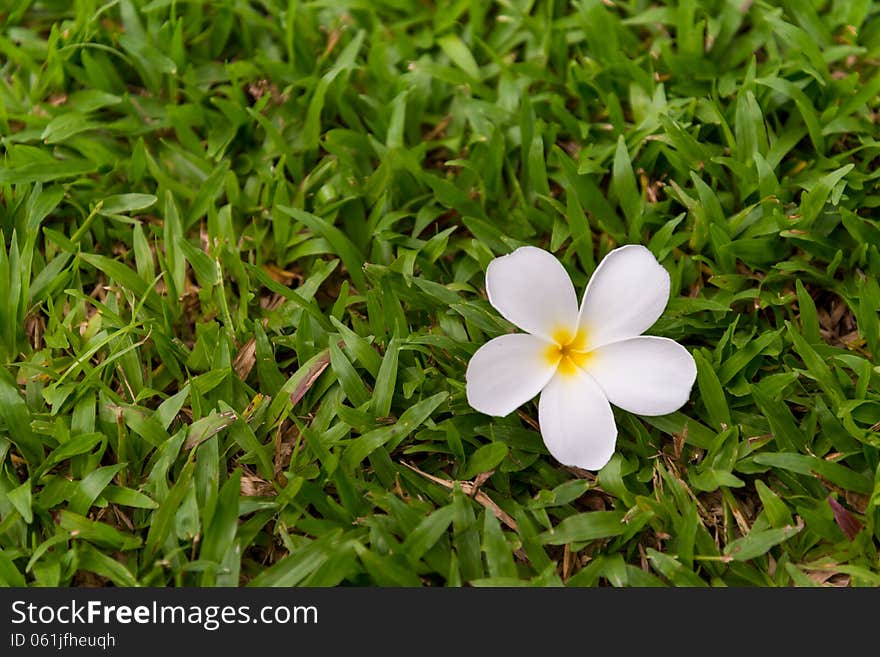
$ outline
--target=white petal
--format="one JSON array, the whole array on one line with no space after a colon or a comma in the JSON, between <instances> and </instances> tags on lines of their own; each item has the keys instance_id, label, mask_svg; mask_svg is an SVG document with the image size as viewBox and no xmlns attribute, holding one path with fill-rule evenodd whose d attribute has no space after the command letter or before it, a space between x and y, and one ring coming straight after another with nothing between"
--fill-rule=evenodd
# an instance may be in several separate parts
<instances>
[{"instance_id":1,"label":"white petal","mask_svg":"<svg viewBox=\"0 0 880 657\"><path fill-rule=\"evenodd\" d=\"M579 369L570 374L558 373L542 391L539 403L539 420L542 436L550 453L562 464L592 470L601 469L609 460L614 452L617 430L611 408L602 391L590 375Z\"/></svg>"},{"instance_id":2,"label":"white petal","mask_svg":"<svg viewBox=\"0 0 880 657\"><path fill-rule=\"evenodd\" d=\"M668 301L670 290L670 278L668 273L647 248L639 245L627 245L614 250L602 260L591 278L585 292L580 312L579 327L584 330L591 348L623 339L640 335L660 317Z\"/></svg>"},{"instance_id":3,"label":"white petal","mask_svg":"<svg viewBox=\"0 0 880 657\"><path fill-rule=\"evenodd\" d=\"M590 353L584 367L595 379L611 403L627 411L646 416L662 415L676 411L687 402L696 377L696 367L693 357L685 348L671 339L652 336L641 336L606 345Z\"/></svg>"},{"instance_id":4,"label":"white petal","mask_svg":"<svg viewBox=\"0 0 880 657\"><path fill-rule=\"evenodd\" d=\"M561 330L574 336L578 315L577 298L570 277L560 262L551 253L535 247L520 247L510 254L496 258L489 264L486 275L486 287L490 303L508 320L523 330L548 339L554 339L554 335Z\"/></svg>"},{"instance_id":5,"label":"white petal","mask_svg":"<svg viewBox=\"0 0 880 657\"><path fill-rule=\"evenodd\" d=\"M557 361L548 357L548 350L553 346L541 339L527 334L510 334L493 339L478 349L469 362L466 373L466 391L469 404L478 411L492 416L505 416L538 394L551 379L556 369Z\"/></svg>"}]
</instances>

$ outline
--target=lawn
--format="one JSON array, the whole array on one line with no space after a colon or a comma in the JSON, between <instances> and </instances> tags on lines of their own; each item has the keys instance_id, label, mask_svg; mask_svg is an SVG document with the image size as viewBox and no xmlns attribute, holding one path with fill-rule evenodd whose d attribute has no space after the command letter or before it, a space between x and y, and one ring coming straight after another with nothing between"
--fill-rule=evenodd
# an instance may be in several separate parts
<instances>
[{"instance_id":1,"label":"lawn","mask_svg":"<svg viewBox=\"0 0 880 657\"><path fill-rule=\"evenodd\" d=\"M628 0L201 0L0 0L0 358L0 584L24 586L498 586L880 586L877 546L880 538L880 169L880 6L866 0ZM614 458L597 473L563 466L549 455L539 432L536 401L501 419L478 413L467 404L464 373L471 355L490 339L515 330L489 304L484 286L488 262L523 245L541 246L562 260L580 295L601 257L624 243L647 245L671 276L671 300L650 333L675 339L693 354L699 373L688 404L669 416L643 417L614 409L619 433Z\"/></svg>"}]
</instances>

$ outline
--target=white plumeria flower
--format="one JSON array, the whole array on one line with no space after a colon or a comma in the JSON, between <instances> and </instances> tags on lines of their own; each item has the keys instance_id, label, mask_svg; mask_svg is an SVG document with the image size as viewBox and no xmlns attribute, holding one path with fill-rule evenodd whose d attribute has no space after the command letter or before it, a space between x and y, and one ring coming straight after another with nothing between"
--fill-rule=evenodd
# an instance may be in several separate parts
<instances>
[{"instance_id":1,"label":"white plumeria flower","mask_svg":"<svg viewBox=\"0 0 880 657\"><path fill-rule=\"evenodd\" d=\"M486 343L471 357L466 374L467 399L472 408L489 415L505 416L540 393L539 421L542 437L550 453L563 464L593 470L603 468L614 452L617 430L610 404L639 415L653 416L671 413L687 402L696 377L695 360L685 348L669 338L640 335L660 317L669 299L670 276L646 247L629 244L611 251L595 269L579 309L574 288L565 268L551 253L535 247L523 247L490 263L485 277L489 301L500 314L527 333L503 335Z\"/></svg>"}]
</instances>

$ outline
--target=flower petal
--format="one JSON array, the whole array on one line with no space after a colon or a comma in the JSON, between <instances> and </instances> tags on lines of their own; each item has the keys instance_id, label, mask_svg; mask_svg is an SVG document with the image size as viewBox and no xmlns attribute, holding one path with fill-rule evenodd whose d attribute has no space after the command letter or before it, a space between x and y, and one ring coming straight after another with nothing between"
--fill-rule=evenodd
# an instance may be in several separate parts
<instances>
[{"instance_id":1,"label":"flower petal","mask_svg":"<svg viewBox=\"0 0 880 657\"><path fill-rule=\"evenodd\" d=\"M466 390L468 402L476 411L495 416L505 416L538 394L552 377L558 362L548 358L547 351L550 346L546 341L528 334L508 334L493 339L478 349L469 362L466 373Z\"/></svg>"},{"instance_id":2,"label":"flower petal","mask_svg":"<svg viewBox=\"0 0 880 657\"><path fill-rule=\"evenodd\" d=\"M552 254L539 248L527 246L519 248L507 255L496 258L489 264L486 275L486 287L490 303L508 320L523 330L550 340L561 330L574 336L578 315L577 298L570 278L564 267Z\"/></svg>"},{"instance_id":3,"label":"flower petal","mask_svg":"<svg viewBox=\"0 0 880 657\"><path fill-rule=\"evenodd\" d=\"M653 336L642 336L609 344L591 352L585 367L594 378L612 404L630 412L647 416L662 415L676 411L687 402L696 377L696 367L693 357L684 347L671 339Z\"/></svg>"},{"instance_id":4,"label":"flower petal","mask_svg":"<svg viewBox=\"0 0 880 657\"><path fill-rule=\"evenodd\" d=\"M668 301L670 290L670 275L646 247L638 245L627 245L612 251L601 261L590 280L584 295L579 318L579 327L584 330L591 348L639 335L651 326L661 315Z\"/></svg>"},{"instance_id":5,"label":"flower petal","mask_svg":"<svg viewBox=\"0 0 880 657\"><path fill-rule=\"evenodd\" d=\"M539 403L539 421L543 439L550 453L562 464L592 470L601 469L609 460L614 452L617 430L611 408L602 391L590 375L576 367L572 374L558 373L542 391Z\"/></svg>"}]
</instances>

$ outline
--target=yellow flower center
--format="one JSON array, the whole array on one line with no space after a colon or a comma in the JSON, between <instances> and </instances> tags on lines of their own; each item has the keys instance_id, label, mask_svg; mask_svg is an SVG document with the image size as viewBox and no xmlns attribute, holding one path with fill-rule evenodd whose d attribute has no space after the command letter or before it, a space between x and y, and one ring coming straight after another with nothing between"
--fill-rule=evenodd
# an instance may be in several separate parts
<instances>
[{"instance_id":1,"label":"yellow flower center","mask_svg":"<svg viewBox=\"0 0 880 657\"><path fill-rule=\"evenodd\" d=\"M554 343L547 348L545 356L549 364L557 367L557 371L567 376L573 376L579 367L583 367L589 359L591 355L587 348L586 334L583 330L579 330L573 335L569 329L557 329L552 336Z\"/></svg>"}]
</instances>

